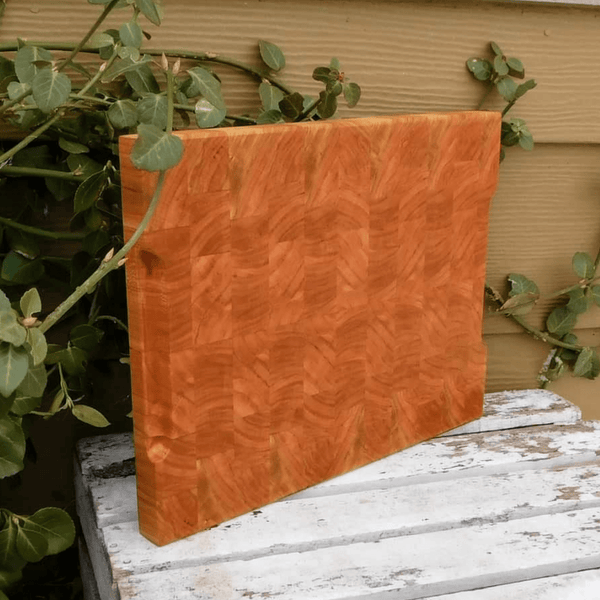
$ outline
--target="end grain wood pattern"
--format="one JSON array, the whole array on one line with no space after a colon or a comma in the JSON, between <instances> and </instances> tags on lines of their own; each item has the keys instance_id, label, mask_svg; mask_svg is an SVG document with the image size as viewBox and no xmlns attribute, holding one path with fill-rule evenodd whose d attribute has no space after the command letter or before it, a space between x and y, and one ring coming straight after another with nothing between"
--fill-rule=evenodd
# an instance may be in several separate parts
<instances>
[{"instance_id":1,"label":"end grain wood pattern","mask_svg":"<svg viewBox=\"0 0 600 600\"><path fill-rule=\"evenodd\" d=\"M481 330L489 203L498 181L500 113L467 112L385 117L180 132L186 150L180 164L168 172L157 213L129 257L127 272L140 533L158 545L182 538L397 451L481 416L486 356ZM134 169L129 158L136 136L121 137L124 228L129 239L149 204L157 175Z\"/></svg>"}]
</instances>

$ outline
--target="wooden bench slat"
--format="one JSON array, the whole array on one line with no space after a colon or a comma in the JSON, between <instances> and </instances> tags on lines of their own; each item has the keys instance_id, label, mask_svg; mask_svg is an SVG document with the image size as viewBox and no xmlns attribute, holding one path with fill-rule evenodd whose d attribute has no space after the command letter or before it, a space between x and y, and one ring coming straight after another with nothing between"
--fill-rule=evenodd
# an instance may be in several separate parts
<instances>
[{"instance_id":1,"label":"wooden bench slat","mask_svg":"<svg viewBox=\"0 0 600 600\"><path fill-rule=\"evenodd\" d=\"M453 594L436 595L422 600L543 600L598 600L600 588L600 570L596 569L552 577L548 577L504 585Z\"/></svg>"},{"instance_id":2,"label":"wooden bench slat","mask_svg":"<svg viewBox=\"0 0 600 600\"><path fill-rule=\"evenodd\" d=\"M594 508L555 515L547 515L461 529L460 536L452 530L321 549L308 552L284 554L243 561L237 561L129 576L119 583L121 599L152 598L158 589L162 597L172 600L239 600L274 597L278 600L368 600L379 600L392 597L396 600L409 600L571 572L577 569L600 568L600 509Z\"/></svg>"},{"instance_id":3,"label":"wooden bench slat","mask_svg":"<svg viewBox=\"0 0 600 600\"><path fill-rule=\"evenodd\" d=\"M600 439L600 422L588 421L569 425L548 425L519 428L511 430L437 438L433 439L292 495L287 499L314 497L361 490L377 489L471 476L537 468L549 468L597 458L596 452Z\"/></svg>"},{"instance_id":4,"label":"wooden bench slat","mask_svg":"<svg viewBox=\"0 0 600 600\"><path fill-rule=\"evenodd\" d=\"M495 475L432 483L392 489L352 493L319 498L276 503L264 511L254 511L212 529L173 543L166 552L139 535L136 521L103 528L104 541L114 572L129 570L137 574L161 569L167 561L170 569L238 560L246 560L269 555L309 551L319 548L356 544L389 538L465 527L600 506L600 464L590 464L576 467Z\"/></svg>"},{"instance_id":5,"label":"wooden bench slat","mask_svg":"<svg viewBox=\"0 0 600 600\"><path fill-rule=\"evenodd\" d=\"M475 469L479 475L541 467L540 460L547 468L597 459L596 451L600 446L600 423L581 422L571 425L547 425L496 432L437 438L423 443L331 480L289 496L286 500L314 497L372 489L382 489L412 484L470 476ZM83 486L91 494L97 526L103 527L137 518L135 476L106 478L98 466L94 472L85 461L82 467Z\"/></svg>"},{"instance_id":6,"label":"wooden bench slat","mask_svg":"<svg viewBox=\"0 0 600 600\"><path fill-rule=\"evenodd\" d=\"M532 390L505 391L496 393L486 394L484 404L484 414L482 418L470 422L441 435L443 436L456 435L537 425L565 423L576 423L581 417L581 410L561 397L547 390L536 389Z\"/></svg>"}]
</instances>

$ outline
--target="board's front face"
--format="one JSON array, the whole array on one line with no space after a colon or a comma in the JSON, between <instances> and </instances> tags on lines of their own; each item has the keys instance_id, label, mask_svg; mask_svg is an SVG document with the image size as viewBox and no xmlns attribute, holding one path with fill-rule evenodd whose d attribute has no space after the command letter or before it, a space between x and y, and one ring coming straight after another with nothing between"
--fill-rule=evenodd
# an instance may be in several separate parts
<instances>
[{"instance_id":1,"label":"board's front face","mask_svg":"<svg viewBox=\"0 0 600 600\"><path fill-rule=\"evenodd\" d=\"M148 229L131 253L127 271L140 531L156 544L164 544L206 528L404 448L481 416L485 371L485 351L481 337L488 206L497 181L500 114L479 112L395 117L183 132L184 160L167 174L159 207ZM149 203L157 176L134 169L129 159L134 138L121 137L123 205L126 238L130 237Z\"/></svg>"}]
</instances>

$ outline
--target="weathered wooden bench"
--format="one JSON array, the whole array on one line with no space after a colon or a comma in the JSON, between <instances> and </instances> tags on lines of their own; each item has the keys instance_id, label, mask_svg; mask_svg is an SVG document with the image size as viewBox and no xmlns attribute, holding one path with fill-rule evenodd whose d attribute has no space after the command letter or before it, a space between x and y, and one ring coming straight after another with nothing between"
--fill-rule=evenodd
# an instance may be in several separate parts
<instances>
[{"instance_id":1,"label":"weathered wooden bench","mask_svg":"<svg viewBox=\"0 0 600 600\"><path fill-rule=\"evenodd\" d=\"M597 600L600 596L600 422L581 422L579 409L552 393L538 390L486 395L485 417L452 432L165 547L156 547L138 533L132 438L128 433L86 439L79 442L76 461L78 508L84 534L80 547L87 599L219 600L276 598L280 600L404 599L473 600L539 599L550 600Z\"/></svg>"}]
</instances>

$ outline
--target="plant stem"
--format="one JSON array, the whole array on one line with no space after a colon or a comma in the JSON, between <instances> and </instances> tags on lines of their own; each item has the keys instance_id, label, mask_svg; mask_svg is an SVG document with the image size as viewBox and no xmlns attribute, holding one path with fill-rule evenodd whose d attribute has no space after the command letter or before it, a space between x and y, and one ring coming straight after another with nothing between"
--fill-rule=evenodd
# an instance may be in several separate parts
<instances>
[{"instance_id":1,"label":"plant stem","mask_svg":"<svg viewBox=\"0 0 600 600\"><path fill-rule=\"evenodd\" d=\"M490 82L487 89L475 110L481 110L484 103L494 87L494 83Z\"/></svg>"},{"instance_id":2,"label":"plant stem","mask_svg":"<svg viewBox=\"0 0 600 600\"><path fill-rule=\"evenodd\" d=\"M519 316L512 314L505 314L504 316L511 319L521 326L524 330L535 338L540 339L548 344L576 351L580 351L584 349L584 347L579 345L569 344L554 337L550 334L542 331L532 326ZM504 300L500 294L493 288L486 283L485 286L485 292L498 306L502 306L504 304Z\"/></svg>"},{"instance_id":3,"label":"plant stem","mask_svg":"<svg viewBox=\"0 0 600 600\"><path fill-rule=\"evenodd\" d=\"M22 231L38 237L56 240L66 240L75 241L83 239L86 235L81 233L59 232L53 232L22 224L0 216L0 223L8 227Z\"/></svg>"},{"instance_id":4,"label":"plant stem","mask_svg":"<svg viewBox=\"0 0 600 600\"><path fill-rule=\"evenodd\" d=\"M321 102L320 98L316 100L301 113L293 121L298 122L303 120L308 117L309 114L316 109Z\"/></svg>"},{"instance_id":5,"label":"plant stem","mask_svg":"<svg viewBox=\"0 0 600 600\"><path fill-rule=\"evenodd\" d=\"M105 8L94 24L78 44L73 49L69 55L58 68L58 71L62 71L65 67L69 65L78 53L83 49L85 45L116 5L119 0L112 0Z\"/></svg>"},{"instance_id":6,"label":"plant stem","mask_svg":"<svg viewBox=\"0 0 600 600\"><path fill-rule=\"evenodd\" d=\"M172 71L169 68L166 73L167 81L167 118L166 133L170 134L173 129L174 103L174 76Z\"/></svg>"},{"instance_id":7,"label":"plant stem","mask_svg":"<svg viewBox=\"0 0 600 600\"><path fill-rule=\"evenodd\" d=\"M516 103L516 99L508 103L501 113L501 117L504 117L510 110L514 105Z\"/></svg>"},{"instance_id":8,"label":"plant stem","mask_svg":"<svg viewBox=\"0 0 600 600\"><path fill-rule=\"evenodd\" d=\"M60 111L51 118L40 126L20 142L0 156L0 165L14 156L19 151L27 146L39 137L42 133L48 129L57 121L62 117L62 113Z\"/></svg>"},{"instance_id":9,"label":"plant stem","mask_svg":"<svg viewBox=\"0 0 600 600\"><path fill-rule=\"evenodd\" d=\"M9 165L0 168L0 175L13 176L46 177L71 181L77 182L81 182L85 180L86 176L77 175L71 172L61 171L49 169L44 169L29 167L22 167L8 166Z\"/></svg>"},{"instance_id":10,"label":"plant stem","mask_svg":"<svg viewBox=\"0 0 600 600\"><path fill-rule=\"evenodd\" d=\"M155 211L159 201L165 177L165 171L160 171L155 191L149 206L143 218L138 227L130 239L111 259L106 262L102 262L99 268L46 318L39 327L40 332L44 333L59 321L83 296L92 291L97 283L104 277L113 270L119 267L119 262L129 251L137 241L146 228Z\"/></svg>"},{"instance_id":11,"label":"plant stem","mask_svg":"<svg viewBox=\"0 0 600 600\"><path fill-rule=\"evenodd\" d=\"M95 322L103 320L106 320L112 322L126 332L128 332L128 327L120 320L116 317L107 315L100 315L102 316L97 316L94 321Z\"/></svg>"},{"instance_id":12,"label":"plant stem","mask_svg":"<svg viewBox=\"0 0 600 600\"><path fill-rule=\"evenodd\" d=\"M282 90L286 94L290 94L294 91L273 77L267 69L256 68L242 62L220 55L213 53L200 53L191 51L173 50L149 49L144 49L144 53L154 56L159 56L164 53L169 57L188 59L195 60L202 62L211 62L228 66L244 71L259 80L265 80ZM58 42L30 42L28 43L43 46L46 50L69 51L74 49L74 44ZM13 51L18 49L17 44L13 42L0 43L0 52L6 52ZM93 47L85 47L80 48L79 52L84 52L98 54L100 49Z\"/></svg>"}]
</instances>

